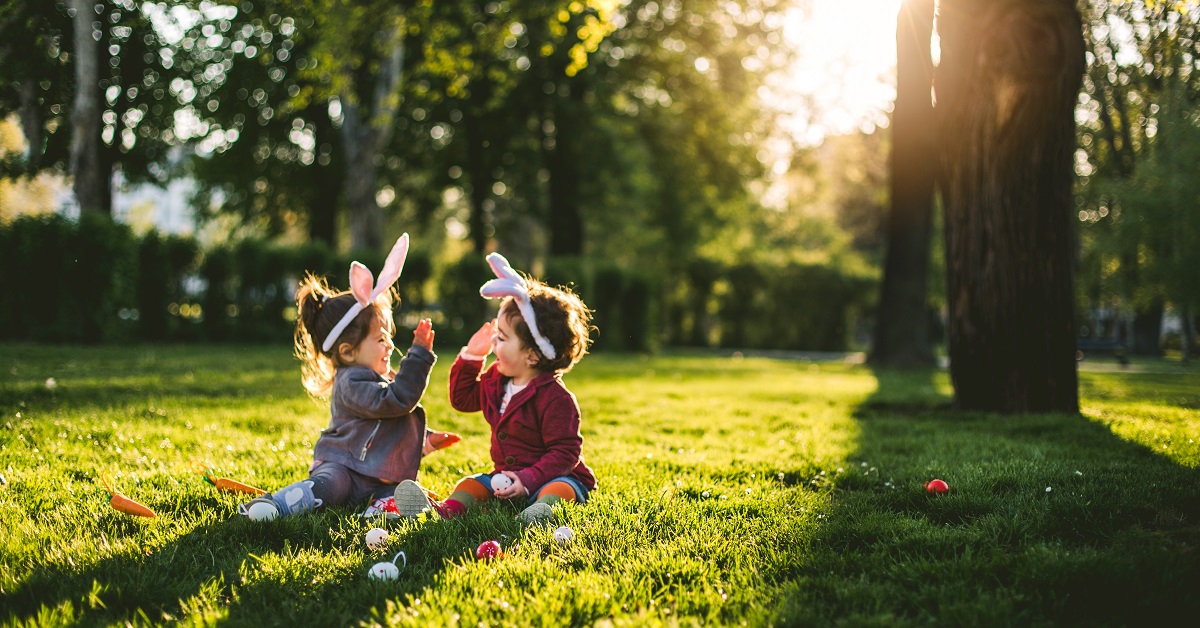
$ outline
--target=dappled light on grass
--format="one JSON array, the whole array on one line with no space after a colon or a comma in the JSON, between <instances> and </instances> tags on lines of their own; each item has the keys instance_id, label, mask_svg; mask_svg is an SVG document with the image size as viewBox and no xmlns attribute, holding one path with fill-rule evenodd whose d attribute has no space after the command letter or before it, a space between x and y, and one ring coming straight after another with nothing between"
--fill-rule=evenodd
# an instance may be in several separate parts
<instances>
[{"instance_id":1,"label":"dappled light on grass","mask_svg":"<svg viewBox=\"0 0 1200 628\"><path fill-rule=\"evenodd\" d=\"M218 491L203 480L194 463L268 490L290 483L307 470L316 433L327 422L327 408L303 396L296 362L283 350L210 347L154 348L149 362L142 348L53 348L14 346L3 351L0 434L6 484L0 485L1 607L7 623L227 621L242 624L506 625L619 623L826 624L1139 622L1190 609L1181 583L1200 581L1195 555L1200 484L1196 476L1197 394L1187 373L1087 373L1083 378L1084 415L994 416L953 411L948 378L943 371L877 371L854 365L716 356L591 355L566 377L583 409L584 454L601 482L587 505L557 505L555 523L573 528L575 540L559 545L547 529L523 529L514 518L521 505L494 502L452 521L366 521L356 516L365 503L262 524L234 514L243 496ZM445 359L435 369L424 403L432 426L464 435L463 442L425 458L420 480L445 497L459 478L489 466L488 431L483 419L448 408ZM158 519L135 518L113 511L97 478L110 472L124 493L156 510ZM403 550L409 561L395 582L369 580L367 570ZM487 539L501 543L503 559L476 561L474 549ZM384 548L369 549L363 535L377 524L391 533ZM945 495L929 495L922 486L935 476L950 483Z\"/></svg>"}]
</instances>

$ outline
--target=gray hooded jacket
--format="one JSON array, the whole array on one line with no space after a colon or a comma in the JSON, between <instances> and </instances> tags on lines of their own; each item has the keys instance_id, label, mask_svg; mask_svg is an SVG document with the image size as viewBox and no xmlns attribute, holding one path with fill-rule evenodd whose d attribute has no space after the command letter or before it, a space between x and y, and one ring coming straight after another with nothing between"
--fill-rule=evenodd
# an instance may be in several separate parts
<instances>
[{"instance_id":1,"label":"gray hooded jacket","mask_svg":"<svg viewBox=\"0 0 1200 628\"><path fill-rule=\"evenodd\" d=\"M366 366L351 366L338 369L335 375L331 399L331 419L314 446L314 459L339 463L362 474L389 482L416 479L425 437L426 415L419 403L428 385L431 368L437 359L435 353L414 345L401 361L394 381L389 381Z\"/></svg>"}]
</instances>

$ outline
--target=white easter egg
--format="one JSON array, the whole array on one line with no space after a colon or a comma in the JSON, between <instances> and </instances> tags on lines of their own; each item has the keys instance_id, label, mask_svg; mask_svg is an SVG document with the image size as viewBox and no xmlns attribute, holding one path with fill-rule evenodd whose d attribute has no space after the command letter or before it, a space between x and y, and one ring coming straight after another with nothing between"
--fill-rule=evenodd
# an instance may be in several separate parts
<instances>
[{"instance_id":1,"label":"white easter egg","mask_svg":"<svg viewBox=\"0 0 1200 628\"><path fill-rule=\"evenodd\" d=\"M389 535L386 530L379 528L372 528L366 533L365 538L366 545L371 549L380 549L384 547L388 541Z\"/></svg>"},{"instance_id":2,"label":"white easter egg","mask_svg":"<svg viewBox=\"0 0 1200 628\"><path fill-rule=\"evenodd\" d=\"M273 504L262 502L258 502L249 506L246 511L248 518L253 521L269 521L275 519L278 515L278 508Z\"/></svg>"},{"instance_id":3,"label":"white easter egg","mask_svg":"<svg viewBox=\"0 0 1200 628\"><path fill-rule=\"evenodd\" d=\"M562 526L553 531L553 537L558 543L563 544L570 542L574 539L575 535L572 529L567 526Z\"/></svg>"},{"instance_id":4,"label":"white easter egg","mask_svg":"<svg viewBox=\"0 0 1200 628\"><path fill-rule=\"evenodd\" d=\"M370 579L385 580L394 580L398 578L400 570L397 565L391 562L380 562L373 565L369 572Z\"/></svg>"},{"instance_id":5,"label":"white easter egg","mask_svg":"<svg viewBox=\"0 0 1200 628\"><path fill-rule=\"evenodd\" d=\"M491 484L493 491L503 490L511 486L513 483L512 479L505 475L499 473L492 476L491 480Z\"/></svg>"}]
</instances>

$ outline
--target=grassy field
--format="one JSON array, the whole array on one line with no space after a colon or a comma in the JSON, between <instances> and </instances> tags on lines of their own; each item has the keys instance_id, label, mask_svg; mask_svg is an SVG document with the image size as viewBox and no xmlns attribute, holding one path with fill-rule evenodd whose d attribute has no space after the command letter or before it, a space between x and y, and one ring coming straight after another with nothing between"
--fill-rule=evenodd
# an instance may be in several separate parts
<instances>
[{"instance_id":1,"label":"grassy field","mask_svg":"<svg viewBox=\"0 0 1200 628\"><path fill-rule=\"evenodd\" d=\"M585 455L602 483L588 505L562 507L557 516L578 534L574 543L559 547L544 529L523 530L513 519L517 506L501 504L454 521L391 522L387 551L367 550L359 505L262 524L234 515L240 497L212 489L193 468L198 463L269 490L303 477L328 409L304 397L287 348L189 347L69 348L3 344L0 348L0 621L5 625L212 623L259 625L550 625L573 624L923 625L1154 624L1194 621L1200 611L1200 383L1195 369L1156 363L1080 374L1084 416L1043 415L1008 417L953 412L945 371L879 372L857 365L712 356L591 356L566 378L584 408ZM445 397L451 351L445 346L425 401L433 426L463 433L463 443L427 458L420 480L442 495L464 474L489 470L486 426L480 416L454 413ZM122 492L158 511L158 519L135 518L110 509L100 474L112 474ZM410 562L395 583L368 580L368 568L403 549ZM474 561L473 549L488 538L502 541L507 557L492 563ZM948 495L930 496L921 486L934 477L950 483Z\"/></svg>"}]
</instances>

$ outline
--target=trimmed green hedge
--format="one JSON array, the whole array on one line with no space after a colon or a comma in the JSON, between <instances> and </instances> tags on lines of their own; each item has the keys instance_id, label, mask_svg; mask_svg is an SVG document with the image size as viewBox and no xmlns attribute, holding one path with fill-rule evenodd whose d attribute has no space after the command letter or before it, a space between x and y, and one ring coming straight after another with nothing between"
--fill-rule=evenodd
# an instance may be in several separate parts
<instances>
[{"instance_id":1,"label":"trimmed green hedge","mask_svg":"<svg viewBox=\"0 0 1200 628\"><path fill-rule=\"evenodd\" d=\"M149 233L141 237L106 217L88 214L77 222L55 215L24 216L0 227L0 272L11 290L9 302L0 309L0 339L45 342L191 341L290 342L295 314L292 294L306 270L328 277L333 286L345 288L348 263L354 258L375 270L382 265L386 251L340 255L319 242L291 247L260 240L248 240L203 250L193 238ZM548 284L570 286L594 310L594 350L650 352L663 344L756 349L843 350L849 347L853 325L872 304L877 280L831 267L811 265L724 264L699 259L671 277L582 258L554 258L547 261L544 277ZM466 341L482 321L494 315L496 304L479 297L478 287L493 276L481 257L469 256L439 269L425 252L409 253L400 284L401 301L397 321L402 328L413 325L417 316L435 317L439 348L453 348Z\"/></svg>"}]
</instances>

